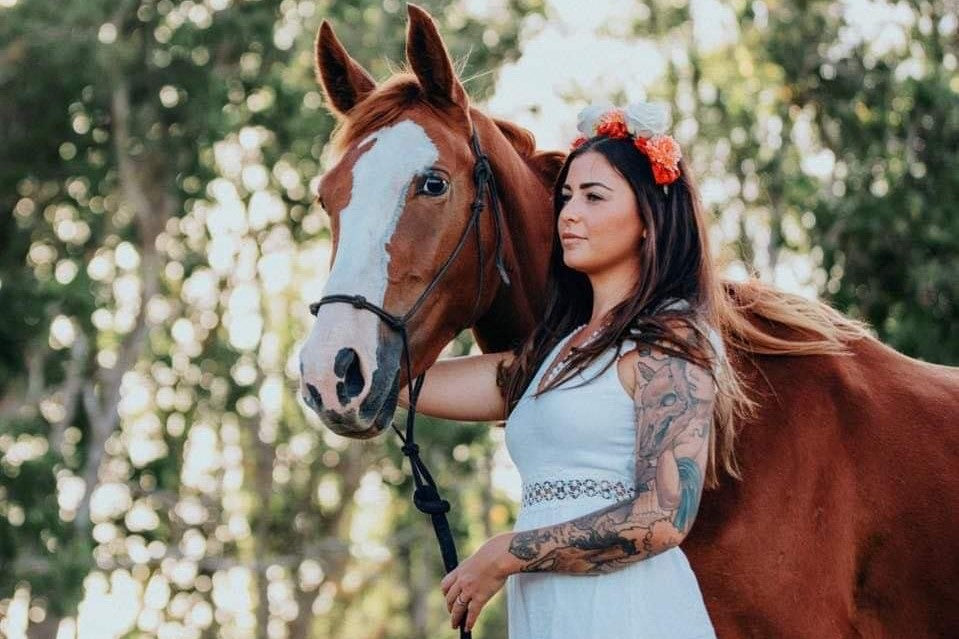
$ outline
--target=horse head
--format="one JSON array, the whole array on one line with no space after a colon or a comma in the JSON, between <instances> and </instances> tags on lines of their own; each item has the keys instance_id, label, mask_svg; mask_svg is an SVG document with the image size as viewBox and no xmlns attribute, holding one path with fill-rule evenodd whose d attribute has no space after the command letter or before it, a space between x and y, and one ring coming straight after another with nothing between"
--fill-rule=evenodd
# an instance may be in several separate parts
<instances>
[{"instance_id":1,"label":"horse head","mask_svg":"<svg viewBox=\"0 0 959 639\"><path fill-rule=\"evenodd\" d=\"M301 395L329 428L350 438L373 438L391 422L400 388L435 361L444 346L465 328L479 324L497 308L516 308L520 319L506 334L487 333L480 346L505 348L512 339L529 329L536 310L525 301L530 287L540 283L545 274L550 234L547 175L558 170L561 155L532 153L536 145L527 132L527 158L516 152L518 127L489 119L470 107L469 99L433 20L425 11L410 3L406 50L409 71L399 72L380 85L345 49L326 20L321 24L316 41L317 76L339 126L335 139L336 159L320 179L317 198L330 217L333 265L320 302L312 307L317 318L300 353ZM490 160L509 165L506 174L539 173L538 177L521 176L526 198L534 197L536 213L511 230L535 238L543 248L530 266L527 258L522 270L534 270L537 276L520 273L508 296L503 292L520 248L513 244L505 221L496 214L477 174L478 160L473 131L477 131ZM327 300L331 296L363 296L361 304L345 299ZM401 331L387 316L406 320ZM479 203L482 214L472 218Z\"/></svg>"}]
</instances>

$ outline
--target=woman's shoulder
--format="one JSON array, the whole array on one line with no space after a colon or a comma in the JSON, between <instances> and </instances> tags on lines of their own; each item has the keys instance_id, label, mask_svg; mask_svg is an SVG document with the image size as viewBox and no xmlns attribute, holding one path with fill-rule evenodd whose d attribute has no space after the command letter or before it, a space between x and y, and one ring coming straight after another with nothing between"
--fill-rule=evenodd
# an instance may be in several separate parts
<instances>
[{"instance_id":1,"label":"woman's shoulder","mask_svg":"<svg viewBox=\"0 0 959 639\"><path fill-rule=\"evenodd\" d=\"M697 316L691 320L696 326L695 330L705 335L720 360L725 358L725 348L720 331L703 317ZM667 298L656 305L653 313L657 314L676 310L681 311L691 308L690 302L683 298ZM631 351L642 341L638 338L642 333L642 329L634 326L629 331L624 341L625 351ZM690 329L687 324L684 331L682 326L676 325L682 334Z\"/></svg>"},{"instance_id":2,"label":"woman's shoulder","mask_svg":"<svg viewBox=\"0 0 959 639\"><path fill-rule=\"evenodd\" d=\"M647 318L664 314L668 314L672 311L683 311L690 308L690 304L687 299L679 298L666 298L654 304L651 309L634 318L627 328L626 341L634 342L642 333L643 318Z\"/></svg>"}]
</instances>

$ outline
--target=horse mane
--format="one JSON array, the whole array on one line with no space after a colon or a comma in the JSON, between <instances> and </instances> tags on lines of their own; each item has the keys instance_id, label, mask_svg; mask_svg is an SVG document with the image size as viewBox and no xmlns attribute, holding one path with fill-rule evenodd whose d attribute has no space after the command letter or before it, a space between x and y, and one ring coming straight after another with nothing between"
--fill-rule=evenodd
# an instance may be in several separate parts
<instances>
[{"instance_id":1,"label":"horse mane","mask_svg":"<svg viewBox=\"0 0 959 639\"><path fill-rule=\"evenodd\" d=\"M341 152L376 130L396 121L405 111L415 105L422 105L435 110L424 97L422 89L412 72L401 72L379 85L372 94L351 109L348 117L342 119L333 132L330 142L337 151Z\"/></svg>"},{"instance_id":2,"label":"horse mane","mask_svg":"<svg viewBox=\"0 0 959 639\"><path fill-rule=\"evenodd\" d=\"M536 153L536 143L535 136L527 129L511 122L497 118L491 118L492 120L521 156L525 158L532 158Z\"/></svg>"},{"instance_id":3,"label":"horse mane","mask_svg":"<svg viewBox=\"0 0 959 639\"><path fill-rule=\"evenodd\" d=\"M823 300L806 298L798 294L781 290L754 277L741 281L721 279L722 300L714 318L728 341L736 349L758 355L849 355L848 344L864 338L876 338L872 328L867 322L845 316ZM747 321L747 315L757 320L759 324Z\"/></svg>"}]
</instances>

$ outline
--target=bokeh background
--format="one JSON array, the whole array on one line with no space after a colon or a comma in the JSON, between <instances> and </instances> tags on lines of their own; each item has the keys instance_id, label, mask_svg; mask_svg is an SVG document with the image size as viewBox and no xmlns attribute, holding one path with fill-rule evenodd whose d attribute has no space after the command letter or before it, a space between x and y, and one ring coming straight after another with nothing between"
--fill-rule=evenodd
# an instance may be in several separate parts
<instances>
[{"instance_id":1,"label":"bokeh background","mask_svg":"<svg viewBox=\"0 0 959 639\"><path fill-rule=\"evenodd\" d=\"M314 79L311 42L325 17L354 56L381 80L402 61L407 11L400 0L0 0L0 635L11 638L389 638L453 637L439 587L442 565L428 519L412 506L408 467L393 432L371 441L346 440L323 428L297 397L297 350L311 323L306 304L319 296L330 264L328 217L311 199L333 122ZM437 21L474 101L488 112L531 128L543 148L565 148L575 132L575 113L589 101L666 100L672 107L673 130L701 183L715 249L731 278L755 276L868 321L882 341L911 356L938 363L959 363L959 86L956 0L922 2L757 0L732 1L421 0ZM498 429L419 418L424 457L452 505L451 519L462 557L513 522L519 487ZM505 637L505 603L501 592L482 612L476 636ZM446 347L448 356L478 352L467 331Z\"/></svg>"}]
</instances>

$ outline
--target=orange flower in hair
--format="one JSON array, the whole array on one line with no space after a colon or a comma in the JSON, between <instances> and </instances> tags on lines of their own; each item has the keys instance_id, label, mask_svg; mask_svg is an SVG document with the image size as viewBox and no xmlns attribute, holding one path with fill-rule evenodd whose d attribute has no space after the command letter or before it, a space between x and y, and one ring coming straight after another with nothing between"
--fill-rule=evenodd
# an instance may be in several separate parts
<instances>
[{"instance_id":1,"label":"orange flower in hair","mask_svg":"<svg viewBox=\"0 0 959 639\"><path fill-rule=\"evenodd\" d=\"M589 139L584 135L580 135L572 142L571 146L571 150L583 145Z\"/></svg>"},{"instance_id":2,"label":"orange flower in hair","mask_svg":"<svg viewBox=\"0 0 959 639\"><path fill-rule=\"evenodd\" d=\"M661 134L646 138L638 137L635 141L635 146L649 158L654 177L657 184L669 184L679 177L678 164L681 158L681 150L679 144L669 135Z\"/></svg>"},{"instance_id":3,"label":"orange flower in hair","mask_svg":"<svg viewBox=\"0 0 959 639\"><path fill-rule=\"evenodd\" d=\"M627 125L624 113L619 109L611 109L603 115L596 128L597 135L601 135L613 138L622 138L630 135Z\"/></svg>"}]
</instances>

